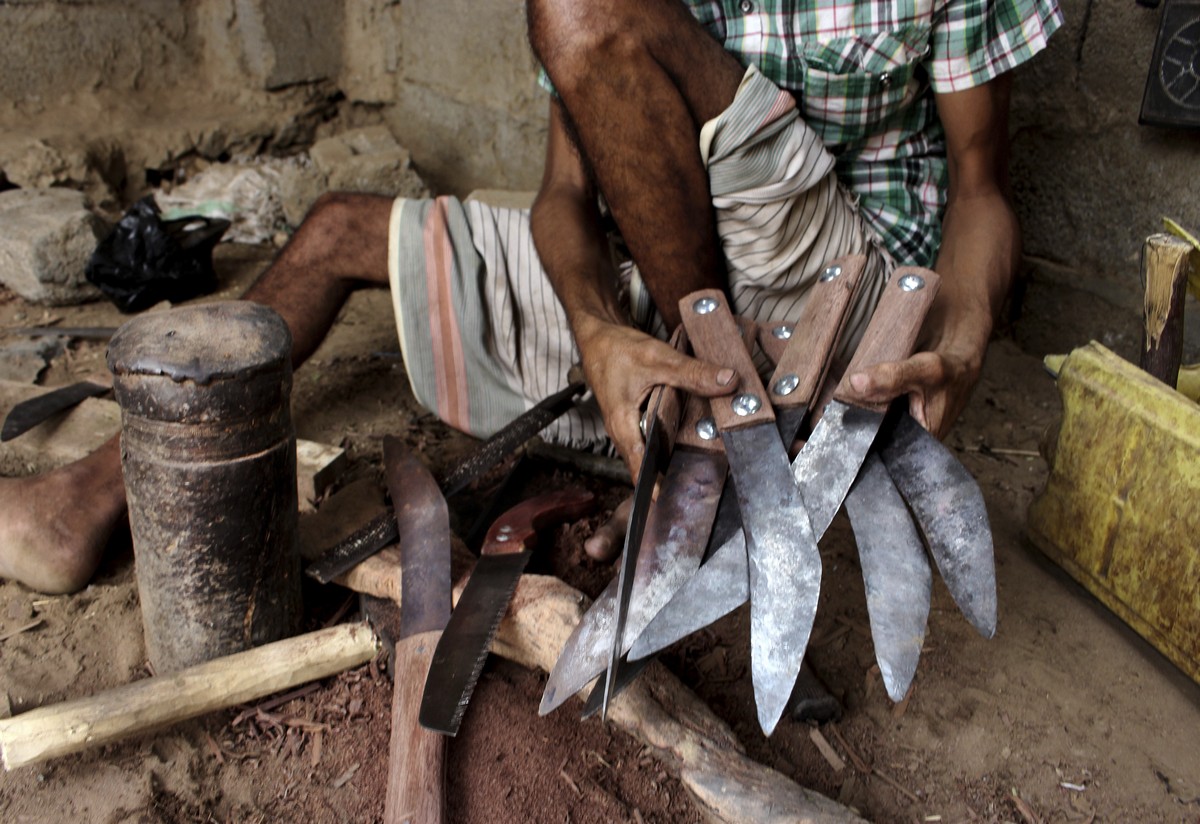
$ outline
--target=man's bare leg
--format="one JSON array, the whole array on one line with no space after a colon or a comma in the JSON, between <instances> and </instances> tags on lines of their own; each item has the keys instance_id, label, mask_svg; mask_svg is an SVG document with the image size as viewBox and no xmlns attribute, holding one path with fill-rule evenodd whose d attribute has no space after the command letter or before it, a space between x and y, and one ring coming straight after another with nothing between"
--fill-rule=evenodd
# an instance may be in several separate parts
<instances>
[{"instance_id":1,"label":"man's bare leg","mask_svg":"<svg viewBox=\"0 0 1200 824\"><path fill-rule=\"evenodd\" d=\"M726 267L716 231L707 175L697 146L700 126L724 111L733 100L745 69L704 30L678 0L528 0L530 41L557 89L589 165L660 313L671 329L679 322L678 299L697 288L726 288Z\"/></svg>"},{"instance_id":2,"label":"man's bare leg","mask_svg":"<svg viewBox=\"0 0 1200 824\"><path fill-rule=\"evenodd\" d=\"M95 572L111 534L126 514L126 503L120 463L119 439L115 436L94 452L78 461L42 475L23 479L0 479L0 577L17 580L38 591L53 593L72 592L85 586ZM292 363L298 368L321 343L349 294L362 286L387 286L387 232L392 200L386 197L331 194L319 199L289 244L243 297L273 308L285 319L293 338Z\"/></svg>"}]
</instances>

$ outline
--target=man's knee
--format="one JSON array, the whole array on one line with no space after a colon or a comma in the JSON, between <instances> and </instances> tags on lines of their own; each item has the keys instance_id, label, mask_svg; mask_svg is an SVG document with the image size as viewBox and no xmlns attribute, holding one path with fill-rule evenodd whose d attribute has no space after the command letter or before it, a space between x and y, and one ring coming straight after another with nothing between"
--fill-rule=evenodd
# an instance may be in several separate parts
<instances>
[{"instance_id":1,"label":"man's knee","mask_svg":"<svg viewBox=\"0 0 1200 824\"><path fill-rule=\"evenodd\" d=\"M537 57L561 93L569 91L573 86L585 82L589 74L604 65L611 69L621 65L631 56L646 49L647 30L629 0L527 0L527 18L530 43Z\"/></svg>"},{"instance_id":2,"label":"man's knee","mask_svg":"<svg viewBox=\"0 0 1200 824\"><path fill-rule=\"evenodd\" d=\"M386 196L358 193L333 192L323 194L315 201L292 240L287 251L295 263L302 263L333 278L376 281L386 277L386 256L390 216L394 199Z\"/></svg>"}]
</instances>

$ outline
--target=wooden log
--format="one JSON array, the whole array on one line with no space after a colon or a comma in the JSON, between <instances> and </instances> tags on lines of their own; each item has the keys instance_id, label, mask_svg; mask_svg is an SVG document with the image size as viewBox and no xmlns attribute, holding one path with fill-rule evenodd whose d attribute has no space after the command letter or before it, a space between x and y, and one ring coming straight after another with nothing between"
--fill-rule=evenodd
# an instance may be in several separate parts
<instances>
[{"instance_id":1,"label":"wooden log","mask_svg":"<svg viewBox=\"0 0 1200 824\"><path fill-rule=\"evenodd\" d=\"M1184 333L1183 320L1192 245L1179 238L1166 233L1150 235L1144 243L1141 258L1141 270L1144 292L1144 320L1142 346L1139 365L1145 371L1173 388L1177 386L1183 350Z\"/></svg>"},{"instance_id":2,"label":"wooden log","mask_svg":"<svg viewBox=\"0 0 1200 824\"><path fill-rule=\"evenodd\" d=\"M277 642L181 670L170 675L152 677L83 698L43 707L0 721L0 752L7 770L108 743L278 692L367 663L378 653L375 634L362 623L341 625Z\"/></svg>"}]
</instances>

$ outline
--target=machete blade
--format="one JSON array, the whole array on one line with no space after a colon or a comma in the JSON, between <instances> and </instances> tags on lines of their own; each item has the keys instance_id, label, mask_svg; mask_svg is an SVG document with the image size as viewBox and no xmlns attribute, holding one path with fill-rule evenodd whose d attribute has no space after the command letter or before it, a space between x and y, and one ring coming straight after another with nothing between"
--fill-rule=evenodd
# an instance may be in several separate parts
<instances>
[{"instance_id":1,"label":"machete blade","mask_svg":"<svg viewBox=\"0 0 1200 824\"><path fill-rule=\"evenodd\" d=\"M918 664L930 606L932 575L922 542L904 502L880 460L868 454L845 504L858 548L865 588L869 619L876 656L889 697L896 702L901 701L907 693Z\"/></svg>"},{"instance_id":2,"label":"machete blade","mask_svg":"<svg viewBox=\"0 0 1200 824\"><path fill-rule=\"evenodd\" d=\"M997 601L993 540L983 496L974 478L943 444L906 414L898 416L894 427L885 427L880 436L880 455L898 489L914 513L949 591L962 612L983 637L990 638L996 633Z\"/></svg>"},{"instance_id":3,"label":"machete blade","mask_svg":"<svg viewBox=\"0 0 1200 824\"><path fill-rule=\"evenodd\" d=\"M401 560L401 638L444 629L451 612L451 552L448 508L440 488L420 459L397 438L389 436L384 439L384 465L389 491L392 496L398 528Z\"/></svg>"},{"instance_id":4,"label":"machete blade","mask_svg":"<svg viewBox=\"0 0 1200 824\"><path fill-rule=\"evenodd\" d=\"M702 290L680 300L680 312L697 356L735 370L740 386L733 396L709 400L726 451L746 537L751 597L751 668L760 727L769 735L782 715L795 682L813 624L819 596L821 561L804 503L792 479L786 451L776 428L774 414L723 294L717 290Z\"/></svg>"},{"instance_id":5,"label":"machete blade","mask_svg":"<svg viewBox=\"0 0 1200 824\"><path fill-rule=\"evenodd\" d=\"M46 393L14 405L6 417L0 435L0 442L6 442L19 436L46 420L53 415L77 405L87 398L99 396L111 391L111 385L104 385L91 381L82 381L54 389Z\"/></svg>"}]
</instances>

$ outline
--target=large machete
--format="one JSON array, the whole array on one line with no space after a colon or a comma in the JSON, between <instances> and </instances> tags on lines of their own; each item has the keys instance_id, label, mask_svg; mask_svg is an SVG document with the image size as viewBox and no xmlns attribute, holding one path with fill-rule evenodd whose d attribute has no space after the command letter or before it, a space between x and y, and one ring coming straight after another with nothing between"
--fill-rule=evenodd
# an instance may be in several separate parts
<instances>
[{"instance_id":1,"label":"large machete","mask_svg":"<svg viewBox=\"0 0 1200 824\"><path fill-rule=\"evenodd\" d=\"M740 382L733 395L710 400L712 414L722 438L735 487L747 545L751 612L751 668L759 725L770 736L783 713L797 678L815 616L820 591L821 561L808 513L791 475L786 449L779 437L773 411L724 296L719 290L701 290L680 300L680 313L697 356L734 370Z\"/></svg>"}]
</instances>

